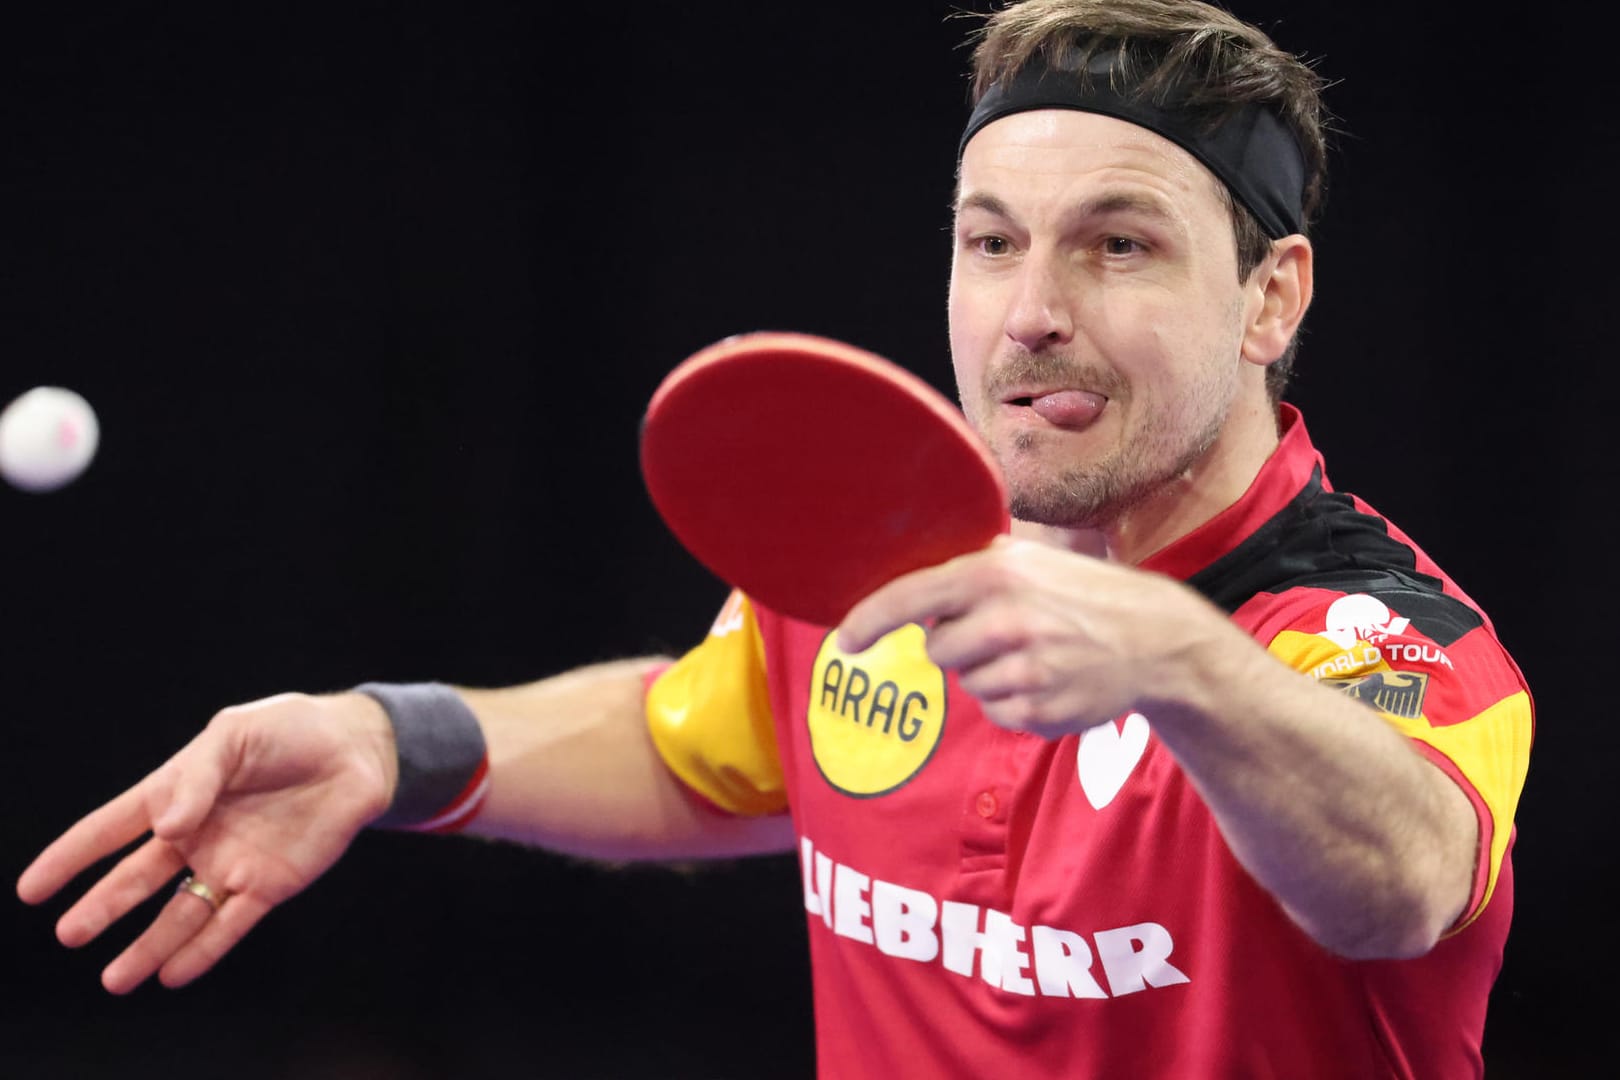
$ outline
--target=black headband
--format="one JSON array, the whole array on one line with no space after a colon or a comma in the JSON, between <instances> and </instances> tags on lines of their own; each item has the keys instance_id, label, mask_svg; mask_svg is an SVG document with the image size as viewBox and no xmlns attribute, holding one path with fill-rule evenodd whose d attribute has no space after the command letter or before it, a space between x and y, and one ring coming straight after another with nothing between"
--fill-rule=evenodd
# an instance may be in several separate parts
<instances>
[{"instance_id":1,"label":"black headband","mask_svg":"<svg viewBox=\"0 0 1620 1080\"><path fill-rule=\"evenodd\" d=\"M1083 79L1076 68L1054 70L1036 60L1027 64L1010 80L992 87L975 106L958 147L959 162L970 139L988 123L1018 112L1057 108L1091 112L1122 119L1159 134L1191 153L1220 179L1239 202L1254 214L1270 240L1303 231L1304 160L1294 135L1273 110L1255 103L1243 106L1212 130L1201 124L1172 89L1163 102L1115 88L1113 56L1095 56Z\"/></svg>"}]
</instances>

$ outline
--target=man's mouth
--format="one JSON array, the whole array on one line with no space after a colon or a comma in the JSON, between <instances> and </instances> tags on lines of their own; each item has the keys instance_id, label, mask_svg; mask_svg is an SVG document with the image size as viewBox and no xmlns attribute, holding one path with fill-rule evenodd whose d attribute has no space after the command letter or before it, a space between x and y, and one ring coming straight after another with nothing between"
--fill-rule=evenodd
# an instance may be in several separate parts
<instances>
[{"instance_id":1,"label":"man's mouth","mask_svg":"<svg viewBox=\"0 0 1620 1080\"><path fill-rule=\"evenodd\" d=\"M1051 425L1069 430L1082 430L1095 422L1109 401L1106 396L1094 392L1074 389L1015 391L1014 395L1003 400L1006 405L1030 408L1040 418Z\"/></svg>"}]
</instances>

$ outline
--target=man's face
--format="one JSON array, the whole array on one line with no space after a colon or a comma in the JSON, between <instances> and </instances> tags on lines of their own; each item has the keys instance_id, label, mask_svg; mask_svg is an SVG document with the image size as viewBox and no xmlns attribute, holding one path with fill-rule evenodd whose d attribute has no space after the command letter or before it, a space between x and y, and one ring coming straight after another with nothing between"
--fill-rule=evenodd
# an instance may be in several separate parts
<instances>
[{"instance_id":1,"label":"man's face","mask_svg":"<svg viewBox=\"0 0 1620 1080\"><path fill-rule=\"evenodd\" d=\"M1230 212L1214 177L1185 150L1151 132L1114 118L1071 110L1039 110L1007 116L986 126L969 142L961 166L949 304L952 357L964 411L1000 461L1011 491L1014 517L1068 527L1102 527L1204 461L1216 446L1240 388L1262 385L1240 355L1249 296L1238 282Z\"/></svg>"}]
</instances>

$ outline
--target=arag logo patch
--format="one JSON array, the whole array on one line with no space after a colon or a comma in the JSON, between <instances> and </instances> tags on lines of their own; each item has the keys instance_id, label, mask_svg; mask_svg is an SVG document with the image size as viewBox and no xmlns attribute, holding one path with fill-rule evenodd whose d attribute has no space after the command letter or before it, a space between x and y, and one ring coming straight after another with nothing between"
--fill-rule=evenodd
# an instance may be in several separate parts
<instances>
[{"instance_id":1,"label":"arag logo patch","mask_svg":"<svg viewBox=\"0 0 1620 1080\"><path fill-rule=\"evenodd\" d=\"M855 797L876 797L902 787L923 768L939 744L946 722L946 675L926 657L924 628L914 624L897 629L857 656L842 653L835 645L836 631L825 636L813 669L808 710L808 727L813 755L822 774L835 789Z\"/></svg>"}]
</instances>

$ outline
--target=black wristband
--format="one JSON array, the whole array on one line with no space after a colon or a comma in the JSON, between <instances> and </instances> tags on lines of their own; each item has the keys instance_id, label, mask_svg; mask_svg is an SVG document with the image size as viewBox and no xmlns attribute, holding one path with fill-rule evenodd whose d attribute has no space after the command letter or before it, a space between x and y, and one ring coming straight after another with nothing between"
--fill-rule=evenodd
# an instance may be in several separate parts
<instances>
[{"instance_id":1,"label":"black wristband","mask_svg":"<svg viewBox=\"0 0 1620 1080\"><path fill-rule=\"evenodd\" d=\"M386 711L394 731L398 763L398 778L391 805L371 827L435 830L459 827L471 819L487 790L487 748L476 716L454 689L441 683L392 684L367 682L354 689L376 700Z\"/></svg>"}]
</instances>

